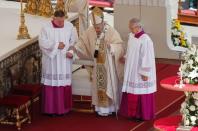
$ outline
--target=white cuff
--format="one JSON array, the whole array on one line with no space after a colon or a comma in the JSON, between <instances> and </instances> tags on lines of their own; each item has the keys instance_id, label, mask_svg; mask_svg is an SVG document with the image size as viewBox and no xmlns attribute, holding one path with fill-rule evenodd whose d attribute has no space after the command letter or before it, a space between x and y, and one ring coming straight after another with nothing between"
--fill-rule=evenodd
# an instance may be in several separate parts
<instances>
[{"instance_id":1,"label":"white cuff","mask_svg":"<svg viewBox=\"0 0 198 131\"><path fill-rule=\"evenodd\" d=\"M79 58L75 52L73 55L73 60L75 60L79 59Z\"/></svg>"}]
</instances>

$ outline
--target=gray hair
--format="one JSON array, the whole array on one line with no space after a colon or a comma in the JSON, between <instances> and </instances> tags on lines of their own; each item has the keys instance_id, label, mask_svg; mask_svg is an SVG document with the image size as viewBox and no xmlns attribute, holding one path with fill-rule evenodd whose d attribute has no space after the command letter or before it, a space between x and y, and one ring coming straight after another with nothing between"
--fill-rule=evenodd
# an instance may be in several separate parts
<instances>
[{"instance_id":1,"label":"gray hair","mask_svg":"<svg viewBox=\"0 0 198 131\"><path fill-rule=\"evenodd\" d=\"M141 19L136 18L132 18L131 20L130 18L130 22L129 20L130 24L141 27L142 29L143 26L140 20Z\"/></svg>"}]
</instances>

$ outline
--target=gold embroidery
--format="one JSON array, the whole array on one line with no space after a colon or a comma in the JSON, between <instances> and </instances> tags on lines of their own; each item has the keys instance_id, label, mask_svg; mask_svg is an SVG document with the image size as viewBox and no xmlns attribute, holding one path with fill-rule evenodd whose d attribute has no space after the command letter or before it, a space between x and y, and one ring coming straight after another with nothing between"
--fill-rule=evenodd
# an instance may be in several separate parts
<instances>
[{"instance_id":1,"label":"gold embroidery","mask_svg":"<svg viewBox=\"0 0 198 131\"><path fill-rule=\"evenodd\" d=\"M97 63L103 63L104 65L105 61L106 55L104 47L104 44L100 44L99 47L99 51L97 61ZM103 43L105 42L100 41Z\"/></svg>"},{"instance_id":2,"label":"gold embroidery","mask_svg":"<svg viewBox=\"0 0 198 131\"><path fill-rule=\"evenodd\" d=\"M109 99L105 92L107 91L99 89L98 90L98 106L107 107L109 104Z\"/></svg>"},{"instance_id":3,"label":"gold embroidery","mask_svg":"<svg viewBox=\"0 0 198 131\"><path fill-rule=\"evenodd\" d=\"M105 68L105 61L106 55L105 50L104 39L103 39L99 42L101 42L99 47L99 51L98 56L96 60L96 82L98 97L98 106L107 107L109 104L109 99L107 95L106 96L107 82L107 72Z\"/></svg>"}]
</instances>

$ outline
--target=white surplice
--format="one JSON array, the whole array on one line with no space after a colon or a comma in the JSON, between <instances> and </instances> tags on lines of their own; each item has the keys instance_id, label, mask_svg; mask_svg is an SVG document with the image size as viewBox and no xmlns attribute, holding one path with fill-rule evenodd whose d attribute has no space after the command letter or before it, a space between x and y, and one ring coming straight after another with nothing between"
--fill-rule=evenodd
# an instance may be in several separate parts
<instances>
[{"instance_id":1,"label":"white surplice","mask_svg":"<svg viewBox=\"0 0 198 131\"><path fill-rule=\"evenodd\" d=\"M66 51L67 53L69 47L73 45L77 40L77 33L75 28L70 22L66 21L65 20L64 27L62 28L54 28L51 22L48 23L43 27L39 36L39 45L42 52L42 77L41 81L44 85L57 86L62 86L71 85L72 61L72 59L70 59L66 58ZM60 50L61 49L58 49L59 42L63 42L65 45L64 49Z\"/></svg>"},{"instance_id":2,"label":"white surplice","mask_svg":"<svg viewBox=\"0 0 198 131\"><path fill-rule=\"evenodd\" d=\"M147 34L143 34L140 38L135 38L133 34L131 33L130 32L129 36L127 52L125 58L126 56L124 75L124 81L123 85L122 92L125 92L133 94L148 94L156 92L156 76L155 59L154 52L153 43L149 36ZM141 79L141 75L148 76L148 81L144 81Z\"/></svg>"}]
</instances>

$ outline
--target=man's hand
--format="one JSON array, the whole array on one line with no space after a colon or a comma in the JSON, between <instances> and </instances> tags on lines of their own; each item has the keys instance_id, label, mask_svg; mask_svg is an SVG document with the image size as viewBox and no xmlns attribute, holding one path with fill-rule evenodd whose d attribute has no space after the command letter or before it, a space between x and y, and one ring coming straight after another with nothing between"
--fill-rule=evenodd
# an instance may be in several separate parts
<instances>
[{"instance_id":1,"label":"man's hand","mask_svg":"<svg viewBox=\"0 0 198 131\"><path fill-rule=\"evenodd\" d=\"M141 77L143 81L147 81L148 79L148 77L143 75L141 75Z\"/></svg>"},{"instance_id":2,"label":"man's hand","mask_svg":"<svg viewBox=\"0 0 198 131\"><path fill-rule=\"evenodd\" d=\"M124 57L120 57L119 60L119 62L124 64L125 62L125 58Z\"/></svg>"},{"instance_id":3,"label":"man's hand","mask_svg":"<svg viewBox=\"0 0 198 131\"><path fill-rule=\"evenodd\" d=\"M66 58L71 59L73 58L73 54L72 53L68 51L66 54Z\"/></svg>"},{"instance_id":4,"label":"man's hand","mask_svg":"<svg viewBox=\"0 0 198 131\"><path fill-rule=\"evenodd\" d=\"M63 49L65 46L66 45L62 42L59 42L58 50L59 49Z\"/></svg>"}]
</instances>

